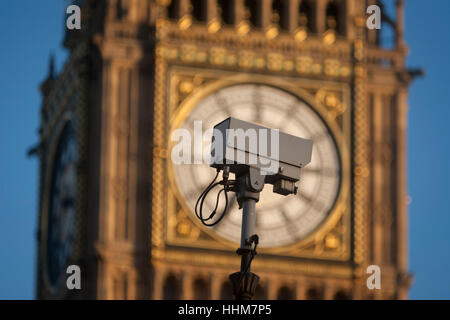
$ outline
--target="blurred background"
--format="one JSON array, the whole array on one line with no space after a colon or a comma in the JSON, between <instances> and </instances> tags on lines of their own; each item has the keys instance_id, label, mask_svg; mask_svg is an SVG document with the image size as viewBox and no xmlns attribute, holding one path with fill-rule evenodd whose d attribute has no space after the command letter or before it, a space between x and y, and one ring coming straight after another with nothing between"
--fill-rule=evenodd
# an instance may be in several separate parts
<instances>
[{"instance_id":1,"label":"blurred background","mask_svg":"<svg viewBox=\"0 0 450 320\"><path fill-rule=\"evenodd\" d=\"M54 54L56 61L56 68L59 72L68 54L61 45L63 37L65 18L65 2L55 0L21 1L5 1L0 12L0 37L1 41L0 60L0 160L0 299L31 299L35 298L36 246L38 183L38 163L36 158L27 158L27 150L38 141L39 111L41 98L38 87L47 74L49 55ZM407 0L406 5L406 41L410 51L407 66L413 68L424 68L426 77L416 79L410 89L409 104L408 154L408 185L410 198L409 213L409 251L410 269L415 277L410 293L411 299L450 299L450 213L447 183L450 179L448 160L450 153L449 132L450 106L449 102L450 50L450 29L448 15L450 11L450 2L445 0L422 1L418 0Z\"/></svg>"}]
</instances>

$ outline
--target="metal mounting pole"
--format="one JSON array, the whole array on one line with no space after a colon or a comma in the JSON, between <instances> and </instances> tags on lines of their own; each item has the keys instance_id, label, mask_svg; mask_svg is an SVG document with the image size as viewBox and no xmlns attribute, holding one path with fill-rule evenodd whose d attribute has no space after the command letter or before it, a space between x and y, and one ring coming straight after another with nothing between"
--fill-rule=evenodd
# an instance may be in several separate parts
<instances>
[{"instance_id":1,"label":"metal mounting pole","mask_svg":"<svg viewBox=\"0 0 450 320\"><path fill-rule=\"evenodd\" d=\"M243 210L241 238L241 245L237 252L241 257L241 265L240 272L232 273L229 278L233 286L233 292L236 300L249 300L253 297L259 278L257 275L251 272L251 263L253 258L256 253L256 247L258 239L254 232L256 218L256 214L255 210L256 204L259 200L259 196L264 186L264 176L260 175L259 171L250 168L248 173L237 178L238 182L237 198L239 205Z\"/></svg>"},{"instance_id":2,"label":"metal mounting pole","mask_svg":"<svg viewBox=\"0 0 450 320\"><path fill-rule=\"evenodd\" d=\"M252 245L250 241L248 241L254 234L254 229L256 217L255 207L257 202L253 199L247 199L243 201L242 229L241 232L241 249L250 250L252 249ZM250 271L250 267L249 263L250 255L243 255L241 259L241 272L246 272L246 268L248 264L248 271Z\"/></svg>"}]
</instances>

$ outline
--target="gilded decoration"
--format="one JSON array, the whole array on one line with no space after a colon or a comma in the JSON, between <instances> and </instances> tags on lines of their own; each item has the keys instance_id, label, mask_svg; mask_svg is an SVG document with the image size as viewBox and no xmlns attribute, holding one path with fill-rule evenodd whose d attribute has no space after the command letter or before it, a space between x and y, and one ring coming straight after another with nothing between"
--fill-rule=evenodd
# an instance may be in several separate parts
<instances>
[{"instance_id":1,"label":"gilded decoration","mask_svg":"<svg viewBox=\"0 0 450 320\"><path fill-rule=\"evenodd\" d=\"M367 233L366 228L367 211L369 166L368 161L368 150L367 148L369 136L368 127L368 114L366 102L366 94L365 87L366 75L365 56L366 52L365 43L365 29L363 16L355 19L356 31L356 38L353 45L354 46L353 53L355 64L354 68L355 72L354 83L354 108L355 108L353 121L355 134L354 143L354 168L353 172L354 186L354 198L353 202L354 212L354 262L360 266L355 269L355 276L360 279L363 275L361 270L366 262L367 243L366 238Z\"/></svg>"},{"instance_id":2,"label":"gilded decoration","mask_svg":"<svg viewBox=\"0 0 450 320\"><path fill-rule=\"evenodd\" d=\"M174 62L179 61L192 64L199 64L224 67L265 71L281 71L286 73L295 74L325 76L335 78L348 78L352 75L351 70L351 65L342 62L336 59L316 60L308 56L301 56L303 55L289 57L281 53L272 53L263 54L248 50L232 50L216 46L206 49L190 44L186 44L179 47L168 45L160 48L160 54L165 60Z\"/></svg>"},{"instance_id":3,"label":"gilded decoration","mask_svg":"<svg viewBox=\"0 0 450 320\"><path fill-rule=\"evenodd\" d=\"M247 81L260 81L285 88L318 107L319 112L337 137L342 158L344 181L338 201L324 224L312 235L292 246L263 250L261 260L268 254L348 261L352 255L351 232L352 206L350 202L350 176L355 173L350 171L350 152L346 148L350 148L351 116L350 107L351 99L349 82L365 73L365 69L352 62L362 54L356 50L357 40L352 48L330 35L325 34L321 41L312 40L305 43L306 47L299 47L308 36L306 30L298 29L286 39L286 35L267 36L268 29L260 34L250 29L247 21L243 21L231 30L228 26L221 26L212 32L207 28L200 28L194 24L189 26L189 32L184 32L180 26L166 20L158 20L157 25L157 36L160 41L156 49L155 127L154 150L170 151L168 133L178 119L212 88L217 89L242 77ZM153 205L152 244L162 247L174 245L201 248L233 250L237 245L218 238L192 218L177 191L171 175L170 161L163 157L155 157L153 180L154 201ZM355 213L354 224L360 231L359 236L354 239L354 245L357 250L355 260L361 255L362 242L361 229L363 216ZM152 257L160 259L167 258L172 250L165 253L153 250ZM170 186L167 192L156 191L159 186ZM316 56L316 50L322 51L326 55ZM259 75L252 78L246 71ZM213 262L220 258L212 253ZM355 198L354 203L358 204L362 201ZM164 223L165 214L170 223ZM163 174L167 170L168 182ZM264 73L277 75L271 78ZM259 49L261 45L269 49ZM168 207L178 209L168 211ZM173 197L164 197L170 193ZM361 166L362 174L365 167Z\"/></svg>"},{"instance_id":4,"label":"gilded decoration","mask_svg":"<svg viewBox=\"0 0 450 320\"><path fill-rule=\"evenodd\" d=\"M265 83L290 90L306 100L312 105L317 107L319 112L329 125L336 137L343 157L343 183L337 203L324 224L319 230L300 242L286 247L262 250L261 253L298 257L317 257L328 259L347 260L350 256L350 215L349 192L349 161L346 149L348 145L349 133L349 114L342 105L349 103L349 88L343 85L334 85L321 82L314 85L298 79L287 79L283 81L269 76L262 78L244 74L217 72L208 70L184 68L167 65L169 78L167 83L170 84L168 100L169 119L173 130L181 118L185 117L200 99L209 93L229 84L247 82L258 82ZM220 238L210 230L203 228L192 214L186 214L190 210L179 193L173 179L171 161L167 161L167 168L169 179L168 201L173 202L166 205L174 210L167 211L168 220L166 234L167 245L233 250L237 245ZM328 115L334 108L339 110L339 116L344 119L338 122ZM280 65L280 55L271 57L273 68L278 69ZM321 101L322 92L334 94L337 103L330 98ZM170 153L169 141L167 149ZM324 85L331 86L327 89Z\"/></svg>"}]
</instances>

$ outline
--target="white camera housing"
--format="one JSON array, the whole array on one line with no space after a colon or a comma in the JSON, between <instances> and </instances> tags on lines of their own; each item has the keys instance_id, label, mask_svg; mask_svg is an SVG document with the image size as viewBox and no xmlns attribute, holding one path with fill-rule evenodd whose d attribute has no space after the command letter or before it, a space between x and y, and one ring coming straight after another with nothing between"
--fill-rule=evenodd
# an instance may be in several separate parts
<instances>
[{"instance_id":1,"label":"white camera housing","mask_svg":"<svg viewBox=\"0 0 450 320\"><path fill-rule=\"evenodd\" d=\"M229 171L238 175L246 172L251 168L258 169L261 174L265 176L265 183L269 183L274 185L274 192L285 194L293 193L291 189L300 178L300 169L309 164L311 160L313 143L312 141L281 132L278 130L268 128L234 118L230 117L219 123L214 128L211 149L211 166L218 169L223 169L225 165L229 167ZM282 191L286 188L291 191Z\"/></svg>"}]
</instances>

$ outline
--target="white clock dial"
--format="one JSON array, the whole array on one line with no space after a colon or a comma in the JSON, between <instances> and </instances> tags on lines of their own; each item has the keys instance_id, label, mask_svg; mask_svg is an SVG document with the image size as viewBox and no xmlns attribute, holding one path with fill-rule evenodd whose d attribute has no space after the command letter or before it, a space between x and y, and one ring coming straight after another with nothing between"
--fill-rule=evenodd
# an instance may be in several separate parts
<instances>
[{"instance_id":1,"label":"white clock dial","mask_svg":"<svg viewBox=\"0 0 450 320\"><path fill-rule=\"evenodd\" d=\"M266 185L257 204L256 226L255 231L259 236L261 247L272 247L288 245L298 241L310 234L326 219L332 208L339 192L341 171L337 147L331 134L325 123L313 109L297 97L283 90L271 86L254 84L243 84L223 88L201 100L183 122L181 127L194 133L194 121L202 121L204 131L230 116L246 121L252 122L307 139L312 139L314 143L311 163L301 171L298 195L283 196L273 193L271 185ZM193 217L196 200L215 175L215 170L205 164L173 164L175 181L181 195L185 200ZM228 240L239 243L242 217L234 196L230 193L230 207L226 216L214 229L218 235ZM205 202L204 212L210 212L215 204L215 197L211 196ZM210 142L204 140L204 149L208 149Z\"/></svg>"}]
</instances>

